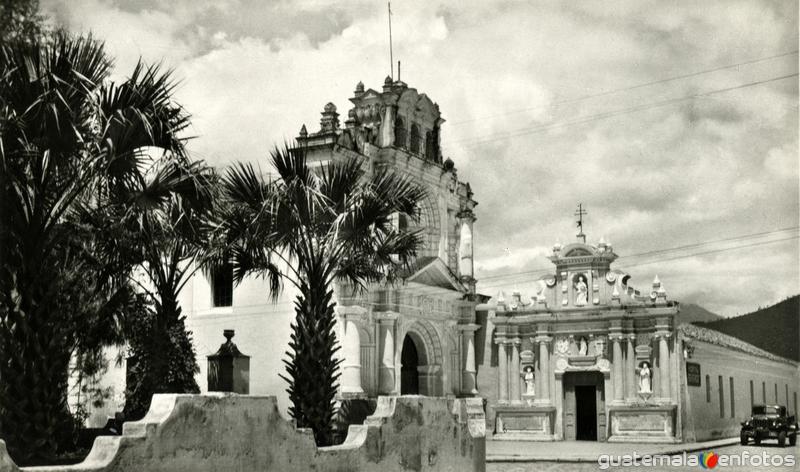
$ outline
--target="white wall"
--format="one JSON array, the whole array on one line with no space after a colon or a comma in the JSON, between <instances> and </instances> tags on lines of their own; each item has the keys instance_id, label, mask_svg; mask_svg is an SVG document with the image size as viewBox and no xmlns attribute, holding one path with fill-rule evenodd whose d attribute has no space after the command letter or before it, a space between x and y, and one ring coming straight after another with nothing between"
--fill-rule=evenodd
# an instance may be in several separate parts
<instances>
[{"instance_id":1,"label":"white wall","mask_svg":"<svg viewBox=\"0 0 800 472\"><path fill-rule=\"evenodd\" d=\"M754 404L762 403L762 382L766 383L766 403L785 405L792 415L796 413L792 395L799 395L800 383L797 366L748 354L735 350L692 339L690 344L695 348L692 357L687 360L701 365L701 386L687 386L689 402L687 413L692 423L684 426L693 429L697 440L739 436L740 423L750 415L751 400L750 395L750 380L754 383ZM722 376L722 397L724 409L722 418L720 414L720 397L719 380ZM732 377L734 385L733 392L734 404L733 417L731 413L731 396L730 381ZM778 384L778 401L775 401L775 384ZM788 385L789 403L786 402L786 389ZM707 378L711 394L707 397Z\"/></svg>"}]
</instances>

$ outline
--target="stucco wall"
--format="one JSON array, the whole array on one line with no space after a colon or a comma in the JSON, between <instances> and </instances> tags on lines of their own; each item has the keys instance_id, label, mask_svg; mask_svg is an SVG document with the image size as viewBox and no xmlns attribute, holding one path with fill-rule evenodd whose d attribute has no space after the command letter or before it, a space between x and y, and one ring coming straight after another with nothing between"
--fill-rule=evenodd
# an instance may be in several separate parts
<instances>
[{"instance_id":1,"label":"stucco wall","mask_svg":"<svg viewBox=\"0 0 800 472\"><path fill-rule=\"evenodd\" d=\"M691 343L694 349L691 358L687 361L699 364L701 369L701 386L689 386L685 384L685 363L682 367L684 376L683 395L685 410L684 434L687 441L699 441L711 439L738 436L741 422L749 416L751 407L750 382L753 381L753 403L764 403L762 396L762 382L765 387L767 404L778 404L785 405L791 414L795 414L794 396L798 395L800 383L797 366L789 362L781 362L745 353L732 349L693 339ZM722 381L722 396L723 410L721 416L719 379L721 375ZM731 409L731 377L733 381L733 413ZM775 396L775 387L776 383L778 394L777 402ZM788 404L785 396L788 387Z\"/></svg>"},{"instance_id":2,"label":"stucco wall","mask_svg":"<svg viewBox=\"0 0 800 472\"><path fill-rule=\"evenodd\" d=\"M343 445L317 449L309 430L297 430L279 414L275 397L243 396L228 394L182 395L156 395L148 415L141 422L125 423L123 436L98 437L88 458L78 465L22 468L32 472L77 472L81 471L114 472L143 471L153 472L256 471L425 471L485 471L484 418L479 397L459 400L415 396L380 397L376 411L363 425L351 426L347 439ZM7 456L4 443L0 440L0 472L20 471Z\"/></svg>"}]
</instances>

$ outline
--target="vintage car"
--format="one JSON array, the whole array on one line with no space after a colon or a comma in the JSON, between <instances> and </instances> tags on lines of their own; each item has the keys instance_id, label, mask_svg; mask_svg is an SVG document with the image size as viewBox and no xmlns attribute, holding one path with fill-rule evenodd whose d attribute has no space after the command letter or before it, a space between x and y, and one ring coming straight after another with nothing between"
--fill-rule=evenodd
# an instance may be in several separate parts
<instances>
[{"instance_id":1,"label":"vintage car","mask_svg":"<svg viewBox=\"0 0 800 472\"><path fill-rule=\"evenodd\" d=\"M754 405L752 408L752 416L746 421L741 423L741 427L740 440L742 445L746 445L751 438L757 446L764 439L777 439L778 445L781 447L785 446L787 437L791 446L795 446L798 432L798 425L795 416L787 416L786 407L775 405Z\"/></svg>"}]
</instances>

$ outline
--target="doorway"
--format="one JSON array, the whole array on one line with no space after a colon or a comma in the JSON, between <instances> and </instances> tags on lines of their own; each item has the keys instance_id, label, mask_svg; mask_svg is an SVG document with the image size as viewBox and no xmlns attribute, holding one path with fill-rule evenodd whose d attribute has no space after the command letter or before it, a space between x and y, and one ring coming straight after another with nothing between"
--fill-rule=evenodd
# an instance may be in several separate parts
<instances>
[{"instance_id":1,"label":"doorway","mask_svg":"<svg viewBox=\"0 0 800 472\"><path fill-rule=\"evenodd\" d=\"M601 372L568 372L563 375L563 394L564 440L606 441L606 421L604 387L605 378Z\"/></svg>"},{"instance_id":2,"label":"doorway","mask_svg":"<svg viewBox=\"0 0 800 472\"><path fill-rule=\"evenodd\" d=\"M418 370L419 364L419 358L417 348L414 342L410 336L406 335L403 342L401 357L401 395L415 395L419 394L419 374Z\"/></svg>"},{"instance_id":3,"label":"doorway","mask_svg":"<svg viewBox=\"0 0 800 472\"><path fill-rule=\"evenodd\" d=\"M596 393L596 387L592 385L579 385L575 386L576 420L576 440L593 441L597 441L597 416Z\"/></svg>"}]
</instances>

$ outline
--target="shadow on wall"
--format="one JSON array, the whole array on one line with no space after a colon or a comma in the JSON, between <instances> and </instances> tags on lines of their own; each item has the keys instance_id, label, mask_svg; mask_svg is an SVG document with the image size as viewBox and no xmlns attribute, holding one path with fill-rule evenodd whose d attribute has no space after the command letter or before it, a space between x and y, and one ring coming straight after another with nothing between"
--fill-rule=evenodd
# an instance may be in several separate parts
<instances>
[{"instance_id":1,"label":"shadow on wall","mask_svg":"<svg viewBox=\"0 0 800 472\"><path fill-rule=\"evenodd\" d=\"M274 470L287 471L326 470L353 471L485 471L485 422L481 398L452 399L415 396L379 397L375 413L365 419L364 424L350 426L345 442L337 446L316 448L311 430L295 428L279 414L275 397L226 394L184 395L165 394L154 396L149 412L141 421L124 424L123 435L98 437L85 461L74 465L23 469L27 471L68 472L122 472L146 470L150 472L182 472ZM0 440L0 472L21 472L6 453L5 443Z\"/></svg>"}]
</instances>

